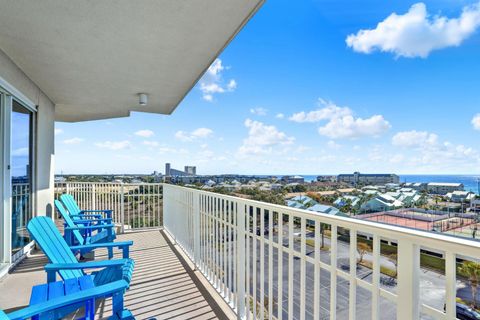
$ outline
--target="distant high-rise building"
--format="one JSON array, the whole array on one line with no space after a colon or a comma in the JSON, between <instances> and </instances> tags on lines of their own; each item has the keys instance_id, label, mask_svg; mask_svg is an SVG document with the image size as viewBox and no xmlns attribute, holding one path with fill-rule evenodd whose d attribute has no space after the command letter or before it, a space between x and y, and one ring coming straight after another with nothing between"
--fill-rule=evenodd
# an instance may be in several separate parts
<instances>
[{"instance_id":1,"label":"distant high-rise building","mask_svg":"<svg viewBox=\"0 0 480 320\"><path fill-rule=\"evenodd\" d=\"M184 168L184 172L191 175L196 175L196 166L185 166Z\"/></svg>"},{"instance_id":2,"label":"distant high-rise building","mask_svg":"<svg viewBox=\"0 0 480 320\"><path fill-rule=\"evenodd\" d=\"M170 163L166 163L165 166L165 176L171 176L171 165Z\"/></svg>"}]
</instances>

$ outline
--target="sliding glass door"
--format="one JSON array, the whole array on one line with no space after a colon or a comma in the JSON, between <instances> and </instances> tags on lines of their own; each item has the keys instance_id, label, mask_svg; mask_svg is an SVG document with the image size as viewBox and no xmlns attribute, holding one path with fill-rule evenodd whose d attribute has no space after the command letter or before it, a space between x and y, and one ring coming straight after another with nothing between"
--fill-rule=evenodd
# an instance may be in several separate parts
<instances>
[{"instance_id":1,"label":"sliding glass door","mask_svg":"<svg viewBox=\"0 0 480 320\"><path fill-rule=\"evenodd\" d=\"M33 112L23 106L15 100L12 101L11 124L11 146L10 150L11 166L10 172L11 180L11 230L12 256L30 242L30 238L26 229L26 225L32 216L32 158L33 150L32 146L33 116Z\"/></svg>"}]
</instances>

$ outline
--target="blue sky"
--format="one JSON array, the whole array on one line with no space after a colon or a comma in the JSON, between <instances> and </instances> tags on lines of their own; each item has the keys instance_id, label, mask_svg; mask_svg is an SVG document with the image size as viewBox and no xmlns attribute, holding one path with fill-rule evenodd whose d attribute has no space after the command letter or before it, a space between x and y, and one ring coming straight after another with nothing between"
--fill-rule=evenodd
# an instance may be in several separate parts
<instances>
[{"instance_id":1,"label":"blue sky","mask_svg":"<svg viewBox=\"0 0 480 320\"><path fill-rule=\"evenodd\" d=\"M171 162L174 168L181 168L185 165L196 165L199 174L231 173L252 174L323 174L359 171L366 172L479 174L480 164L480 76L480 1L342 1L294 1L278 0L267 2L233 41L171 116L137 113L128 118L76 123L56 123L56 173L147 173L155 170L164 172L164 162Z\"/></svg>"}]
</instances>

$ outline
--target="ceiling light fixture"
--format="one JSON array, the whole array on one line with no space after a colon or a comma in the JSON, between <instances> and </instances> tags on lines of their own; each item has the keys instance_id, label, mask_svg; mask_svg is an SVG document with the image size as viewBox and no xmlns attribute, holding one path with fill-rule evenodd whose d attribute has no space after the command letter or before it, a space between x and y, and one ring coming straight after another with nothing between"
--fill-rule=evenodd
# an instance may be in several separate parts
<instances>
[{"instance_id":1,"label":"ceiling light fixture","mask_svg":"<svg viewBox=\"0 0 480 320\"><path fill-rule=\"evenodd\" d=\"M139 98L139 104L142 106L146 106L148 102L148 95L145 93L140 93L138 94Z\"/></svg>"}]
</instances>

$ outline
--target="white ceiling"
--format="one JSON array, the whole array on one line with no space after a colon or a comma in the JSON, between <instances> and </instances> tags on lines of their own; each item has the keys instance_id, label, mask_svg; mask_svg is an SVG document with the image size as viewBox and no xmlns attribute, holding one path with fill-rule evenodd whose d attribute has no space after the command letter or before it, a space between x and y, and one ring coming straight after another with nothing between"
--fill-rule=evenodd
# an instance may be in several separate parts
<instances>
[{"instance_id":1,"label":"white ceiling","mask_svg":"<svg viewBox=\"0 0 480 320\"><path fill-rule=\"evenodd\" d=\"M79 0L74 1L56 0L0 0L0 47L23 71L56 105L56 121L80 121L128 116L130 111L139 111L170 114L180 102L222 50L263 3L264 0ZM149 96L149 104L143 108L138 105L138 92L146 92Z\"/></svg>"}]
</instances>

